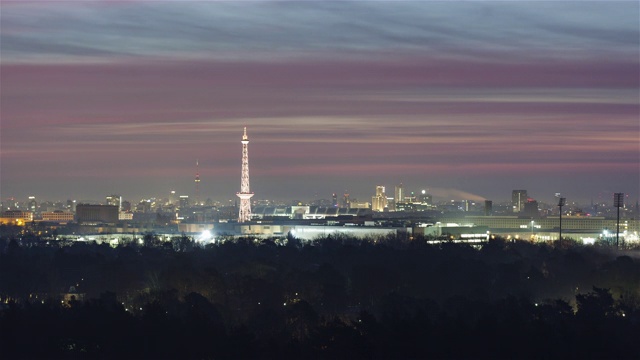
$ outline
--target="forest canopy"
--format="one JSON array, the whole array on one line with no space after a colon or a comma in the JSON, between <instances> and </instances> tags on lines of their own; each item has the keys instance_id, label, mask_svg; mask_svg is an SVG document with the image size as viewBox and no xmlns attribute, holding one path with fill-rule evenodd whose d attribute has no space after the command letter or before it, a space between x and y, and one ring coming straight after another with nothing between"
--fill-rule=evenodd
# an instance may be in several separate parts
<instances>
[{"instance_id":1,"label":"forest canopy","mask_svg":"<svg viewBox=\"0 0 640 360\"><path fill-rule=\"evenodd\" d=\"M216 245L201 246L184 235L164 243L147 234L143 243L116 247L91 243L22 243L14 238L0 240L0 294L3 300L0 315L1 346L17 357L57 357L78 354L101 356L167 357L176 358L247 357L395 358L412 357L534 357L567 356L639 358L640 352L634 344L640 336L640 263L633 252L619 252L607 247L585 246L569 241L541 244L493 240L479 248L453 243L430 245L423 241L408 241L391 237L374 242L334 235L304 244L291 237L284 246L273 240L235 239Z\"/></svg>"}]
</instances>

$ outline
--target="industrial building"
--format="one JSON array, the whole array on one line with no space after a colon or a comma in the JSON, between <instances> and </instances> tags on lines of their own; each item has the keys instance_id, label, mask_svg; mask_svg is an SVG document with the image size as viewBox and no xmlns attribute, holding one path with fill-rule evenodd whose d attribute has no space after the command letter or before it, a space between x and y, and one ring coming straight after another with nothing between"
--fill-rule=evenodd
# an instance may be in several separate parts
<instances>
[{"instance_id":1,"label":"industrial building","mask_svg":"<svg viewBox=\"0 0 640 360\"><path fill-rule=\"evenodd\" d=\"M558 239L560 227L560 217L532 218L513 216L474 216L454 217L448 216L441 219L441 224L455 226L486 226L494 235L507 236L545 241ZM594 217L578 216L572 217L562 216L562 229L563 237L573 238L577 240L584 239L600 239L615 235L617 228L617 220L603 217ZM620 232L621 236L634 240L640 230L640 221L633 219L620 219Z\"/></svg>"},{"instance_id":2,"label":"industrial building","mask_svg":"<svg viewBox=\"0 0 640 360\"><path fill-rule=\"evenodd\" d=\"M326 219L340 217L362 217L371 216L372 212L370 209L356 208L319 207L319 206L305 206L258 206L253 209L252 216L254 220L271 219L300 219L304 220L315 219Z\"/></svg>"}]
</instances>

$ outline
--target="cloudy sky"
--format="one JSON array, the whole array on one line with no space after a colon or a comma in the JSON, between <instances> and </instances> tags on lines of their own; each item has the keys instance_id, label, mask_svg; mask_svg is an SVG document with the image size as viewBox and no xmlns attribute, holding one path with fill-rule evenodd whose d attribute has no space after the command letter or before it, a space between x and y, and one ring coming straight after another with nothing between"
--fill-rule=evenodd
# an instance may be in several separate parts
<instances>
[{"instance_id":1,"label":"cloudy sky","mask_svg":"<svg viewBox=\"0 0 640 360\"><path fill-rule=\"evenodd\" d=\"M1 198L35 196L41 199L102 199L113 192L135 201L145 197L164 197L172 190L194 197L195 162L200 160L201 196L221 200L234 199L239 188L242 126L248 126L252 191L257 199L299 199L330 198L332 191L368 200L378 184L392 188L402 182L409 191L427 188L440 198L508 200L513 189L527 189L532 197L549 202L557 191L574 201L610 200L612 192L626 192L635 203L640 188L639 2L506 1L494 2L367 1L229 2L181 1L57 1L3 2L0 23L1 140Z\"/></svg>"}]
</instances>

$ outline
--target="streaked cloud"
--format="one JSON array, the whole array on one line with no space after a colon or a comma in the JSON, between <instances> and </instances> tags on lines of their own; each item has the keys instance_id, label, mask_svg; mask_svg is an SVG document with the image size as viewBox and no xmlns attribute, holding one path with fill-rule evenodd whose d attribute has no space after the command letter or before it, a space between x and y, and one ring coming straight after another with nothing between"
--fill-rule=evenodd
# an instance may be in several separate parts
<instances>
[{"instance_id":1,"label":"streaked cloud","mask_svg":"<svg viewBox=\"0 0 640 360\"><path fill-rule=\"evenodd\" d=\"M351 1L337 2L312 1L298 2L271 2L139 1L119 2L97 1L26 2L3 2L2 25L3 39L3 61L90 61L98 59L108 61L115 57L161 57L215 59L285 59L293 56L330 58L335 56L387 52L428 53L443 57L495 57L496 52L510 57L514 53L528 53L530 57L549 57L558 58L592 56L594 49L633 57L632 47L639 41L637 32L638 4L623 2L589 2L585 3L524 1L502 2L432 2L428 1L386 2Z\"/></svg>"},{"instance_id":2,"label":"streaked cloud","mask_svg":"<svg viewBox=\"0 0 640 360\"><path fill-rule=\"evenodd\" d=\"M201 159L202 189L216 199L234 195L239 177L239 137L242 126L249 126L253 191L275 197L311 197L309 187L320 194L350 189L353 196L366 199L376 183L438 188L442 197L507 198L510 188L528 187L533 194L574 191L584 199L603 188L617 187L638 197L640 113L639 6L638 2L355 2L223 2L173 1L3 2L0 25L1 46L2 194L20 196L40 188L63 196L117 192L127 195L165 192L170 187L189 194L195 158Z\"/></svg>"}]
</instances>

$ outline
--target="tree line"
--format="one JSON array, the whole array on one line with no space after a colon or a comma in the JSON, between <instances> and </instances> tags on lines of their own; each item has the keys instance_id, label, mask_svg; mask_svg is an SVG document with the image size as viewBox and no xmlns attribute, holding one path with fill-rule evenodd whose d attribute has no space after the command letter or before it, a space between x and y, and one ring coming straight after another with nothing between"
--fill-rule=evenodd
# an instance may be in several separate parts
<instances>
[{"instance_id":1,"label":"tree line","mask_svg":"<svg viewBox=\"0 0 640 360\"><path fill-rule=\"evenodd\" d=\"M134 242L116 248L92 243L55 244L23 243L16 239L0 239L0 295L4 300L0 314L0 344L4 353L24 358L53 357L264 358L417 358L506 357L533 358L565 356L639 358L640 353L635 343L640 336L640 263L632 253L621 254L607 247L585 246L569 241L541 244L493 240L479 249L463 244L446 243L435 245L393 237L363 240L333 234L305 244L290 236L283 247L274 239L257 242L250 238L229 240L217 245L202 246L183 236L166 243L158 242L149 233L142 245ZM59 297L73 286L86 300L61 301Z\"/></svg>"}]
</instances>

